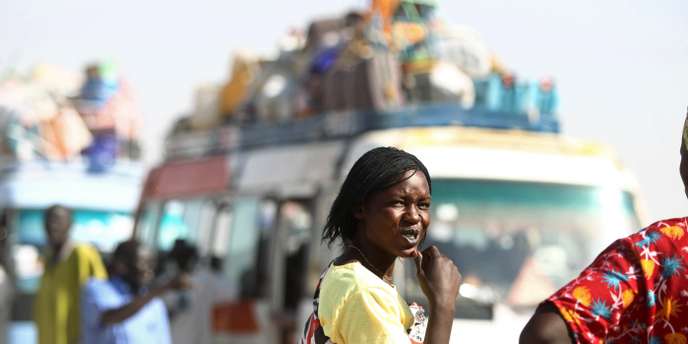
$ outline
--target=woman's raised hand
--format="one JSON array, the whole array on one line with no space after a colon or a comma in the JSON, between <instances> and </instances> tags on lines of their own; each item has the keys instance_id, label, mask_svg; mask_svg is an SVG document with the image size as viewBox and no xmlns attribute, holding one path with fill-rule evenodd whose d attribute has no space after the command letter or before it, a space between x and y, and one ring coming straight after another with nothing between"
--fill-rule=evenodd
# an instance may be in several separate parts
<instances>
[{"instance_id":1,"label":"woman's raised hand","mask_svg":"<svg viewBox=\"0 0 688 344\"><path fill-rule=\"evenodd\" d=\"M453 308L458 293L461 277L457 267L452 260L442 254L437 247L433 245L420 252L416 251L415 261L419 283L424 293L428 299L431 307L435 307L439 305L445 306Z\"/></svg>"}]
</instances>

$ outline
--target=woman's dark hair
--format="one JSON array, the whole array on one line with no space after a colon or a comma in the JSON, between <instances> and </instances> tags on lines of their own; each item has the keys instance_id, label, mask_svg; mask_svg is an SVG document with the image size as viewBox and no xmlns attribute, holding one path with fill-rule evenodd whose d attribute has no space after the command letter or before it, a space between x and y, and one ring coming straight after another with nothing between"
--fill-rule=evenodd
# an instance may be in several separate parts
<instances>
[{"instance_id":1,"label":"woman's dark hair","mask_svg":"<svg viewBox=\"0 0 688 344\"><path fill-rule=\"evenodd\" d=\"M329 247L339 236L344 241L352 240L356 230L356 220L353 213L354 208L362 204L370 195L388 188L411 177L406 175L408 171L422 172L426 178L430 192L432 192L431 178L424 164L415 156L402 150L392 147L378 147L367 152L357 160L349 172L331 208L321 239L327 242Z\"/></svg>"}]
</instances>

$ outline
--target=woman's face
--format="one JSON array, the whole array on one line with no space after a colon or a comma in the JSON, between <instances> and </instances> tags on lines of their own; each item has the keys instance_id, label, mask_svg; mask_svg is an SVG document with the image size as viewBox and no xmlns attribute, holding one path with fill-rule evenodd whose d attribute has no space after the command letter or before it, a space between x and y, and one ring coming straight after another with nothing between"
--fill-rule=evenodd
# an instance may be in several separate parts
<instances>
[{"instance_id":1,"label":"woman's face","mask_svg":"<svg viewBox=\"0 0 688 344\"><path fill-rule=\"evenodd\" d=\"M381 253L399 257L412 257L416 249L425 237L427 229L430 223L430 210L431 197L427 181L423 173L419 171L409 171L406 175L407 179L383 191L370 195L361 208L354 213L359 223L358 230L364 232L357 236L382 251Z\"/></svg>"}]
</instances>

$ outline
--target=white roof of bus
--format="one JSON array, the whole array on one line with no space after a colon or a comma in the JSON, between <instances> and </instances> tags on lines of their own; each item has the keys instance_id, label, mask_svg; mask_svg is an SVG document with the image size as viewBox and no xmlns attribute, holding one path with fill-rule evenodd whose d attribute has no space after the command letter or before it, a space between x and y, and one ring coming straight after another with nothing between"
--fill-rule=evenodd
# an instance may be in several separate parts
<instances>
[{"instance_id":1,"label":"white roof of bus","mask_svg":"<svg viewBox=\"0 0 688 344\"><path fill-rule=\"evenodd\" d=\"M86 164L79 162L70 163L39 161L13 163L0 166L0 207L27 208L44 208L57 203L74 208L101 210L123 211L128 212L134 210L137 204L144 170L140 163L132 162L120 162L111 170L106 173L96 174L86 173Z\"/></svg>"},{"instance_id":2,"label":"white roof of bus","mask_svg":"<svg viewBox=\"0 0 688 344\"><path fill-rule=\"evenodd\" d=\"M312 144L290 145L273 147L266 149L259 149L248 153L242 172L237 180L239 189L254 189L266 188L272 191L295 195L312 195L320 185L330 182L334 178L339 159L344 148L344 144L340 141L332 141Z\"/></svg>"},{"instance_id":3,"label":"white roof of bus","mask_svg":"<svg viewBox=\"0 0 688 344\"><path fill-rule=\"evenodd\" d=\"M433 178L499 180L563 184L605 186L635 192L637 188L635 180L619 163L612 151L604 145L566 138L559 135L454 127L420 128L390 129L367 133L354 140L346 152L348 141L332 141L264 147L246 152L243 157L230 164L236 168L242 166L240 173L235 173L237 190L258 190L295 195L310 195L319 187L330 185L335 177L343 179L356 159L369 149L380 146L395 146L417 155L427 166ZM342 154L346 155L341 162ZM240 155L229 155L236 158Z\"/></svg>"},{"instance_id":4,"label":"white roof of bus","mask_svg":"<svg viewBox=\"0 0 688 344\"><path fill-rule=\"evenodd\" d=\"M635 180L621 165L611 149L601 144L564 137L560 135L457 127L442 127L440 128L409 128L378 131L363 135L353 146L342 170L347 171L358 157L371 148L379 146L394 146L413 153L424 162L433 178L455 178L501 180L618 187L625 190L635 191L637 187Z\"/></svg>"}]
</instances>

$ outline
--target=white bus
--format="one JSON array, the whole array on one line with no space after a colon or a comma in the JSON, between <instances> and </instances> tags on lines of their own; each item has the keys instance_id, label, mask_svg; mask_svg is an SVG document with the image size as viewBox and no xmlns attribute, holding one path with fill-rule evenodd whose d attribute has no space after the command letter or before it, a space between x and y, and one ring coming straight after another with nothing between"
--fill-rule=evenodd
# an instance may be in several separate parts
<instances>
[{"instance_id":1,"label":"white bus","mask_svg":"<svg viewBox=\"0 0 688 344\"><path fill-rule=\"evenodd\" d=\"M212 266L223 292L214 294L208 324L197 325L212 332L214 343L294 343L301 335L305 319L312 308L312 294L321 271L340 250L320 243L321 231L332 202L352 163L367 150L379 146L394 146L415 154L425 163L433 179L432 221L425 245L434 244L455 261L464 278L457 304L451 343L481 341L490 343L514 342L536 305L590 263L601 248L643 223L635 181L606 146L561 136L556 118L509 117L504 114L465 110L453 104L410 107L397 112L333 113L280 126L227 127L202 133L169 137L166 161L148 176L137 219L136 236L165 252L175 238L184 238L196 244L204 261L223 262ZM423 303L424 298L416 282L413 262L399 262L394 281L406 300Z\"/></svg>"}]
</instances>

